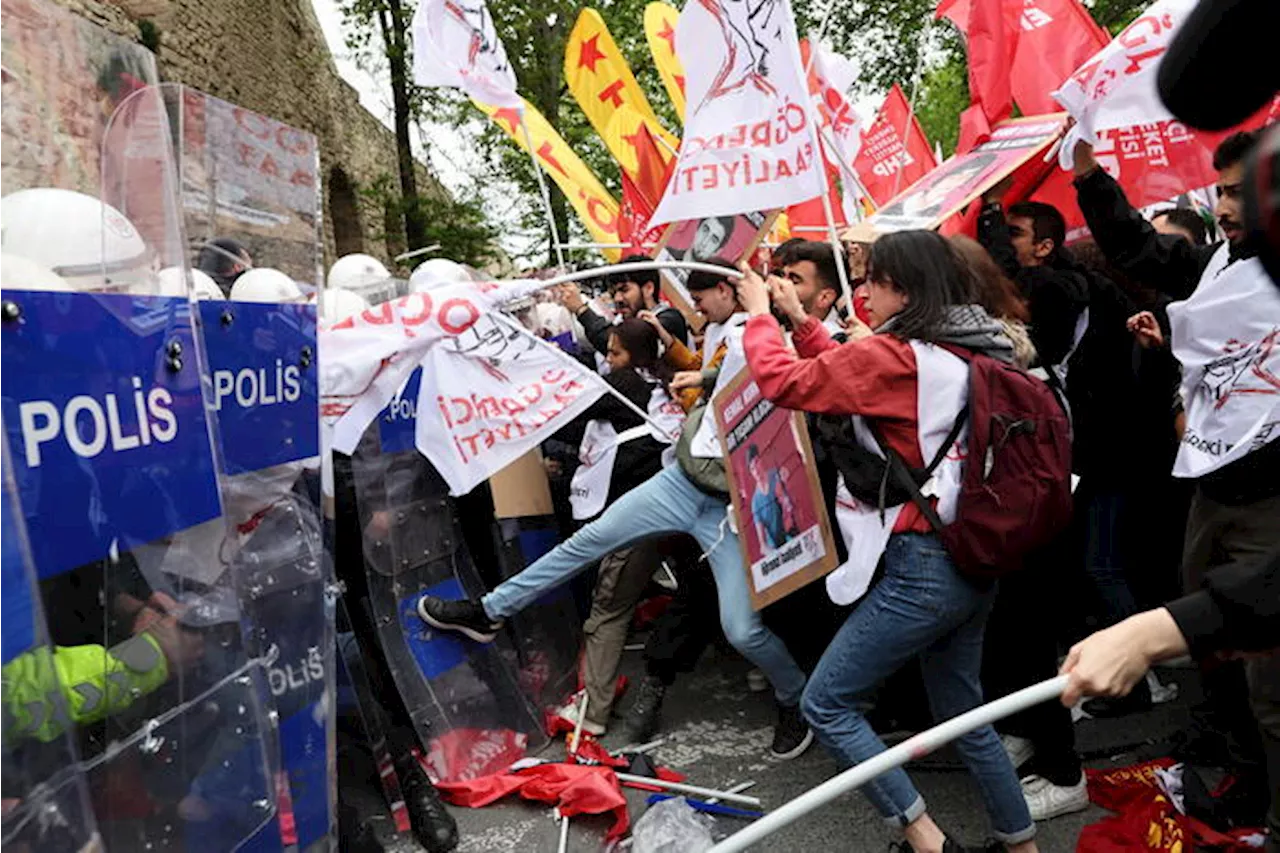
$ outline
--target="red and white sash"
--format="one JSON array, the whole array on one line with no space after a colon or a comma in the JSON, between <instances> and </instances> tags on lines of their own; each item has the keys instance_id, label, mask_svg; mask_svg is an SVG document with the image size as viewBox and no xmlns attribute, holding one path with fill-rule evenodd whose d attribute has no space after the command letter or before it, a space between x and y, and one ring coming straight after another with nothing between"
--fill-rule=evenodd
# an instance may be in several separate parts
<instances>
[{"instance_id":1,"label":"red and white sash","mask_svg":"<svg viewBox=\"0 0 1280 853\"><path fill-rule=\"evenodd\" d=\"M1186 428L1173 469L1174 477L1199 478L1243 457L1280 436L1280 287L1271 281L1257 257L1228 264L1229 246L1224 243L1211 259L1195 292L1187 300L1168 305L1173 353L1183 367L1181 390L1186 416Z\"/></svg>"},{"instance_id":2,"label":"red and white sash","mask_svg":"<svg viewBox=\"0 0 1280 853\"><path fill-rule=\"evenodd\" d=\"M840 477L837 486L836 520L848 552L848 560L826 577L827 594L836 604L851 604L866 592L904 505L886 508L882 522L879 508L859 501L851 495ZM940 347L911 340L918 372L917 416L920 450L924 460L931 460L937 453L969 398L968 366L963 360ZM955 516L967 437L967 426L921 491L938 499L937 510L942 522L949 523ZM883 455L862 418L854 415L853 424L860 444L878 455Z\"/></svg>"}]
</instances>

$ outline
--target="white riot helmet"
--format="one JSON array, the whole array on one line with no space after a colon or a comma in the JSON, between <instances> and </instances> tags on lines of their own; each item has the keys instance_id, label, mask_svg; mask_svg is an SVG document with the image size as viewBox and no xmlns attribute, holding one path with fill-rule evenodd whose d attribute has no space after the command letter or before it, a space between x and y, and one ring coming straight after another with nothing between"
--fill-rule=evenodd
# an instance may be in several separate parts
<instances>
[{"instance_id":1,"label":"white riot helmet","mask_svg":"<svg viewBox=\"0 0 1280 853\"><path fill-rule=\"evenodd\" d=\"M332 289L340 288L359 292L391 280L391 274L379 260L367 254L353 253L339 258L329 270L326 281L327 288Z\"/></svg>"},{"instance_id":2,"label":"white riot helmet","mask_svg":"<svg viewBox=\"0 0 1280 853\"><path fill-rule=\"evenodd\" d=\"M414 269L410 277L410 291L415 292L421 292L433 289L437 287L449 284L472 281L470 273L461 265L451 260L443 258L434 258L424 262Z\"/></svg>"},{"instance_id":3,"label":"white riot helmet","mask_svg":"<svg viewBox=\"0 0 1280 853\"><path fill-rule=\"evenodd\" d=\"M24 257L7 253L0 256L0 285L6 290L61 291L69 291L73 288L63 279L47 267Z\"/></svg>"},{"instance_id":4,"label":"white riot helmet","mask_svg":"<svg viewBox=\"0 0 1280 853\"><path fill-rule=\"evenodd\" d=\"M370 305L363 297L353 291L339 288L325 290L321 296L321 318L328 323L332 323L340 321L368 309Z\"/></svg>"},{"instance_id":5,"label":"white riot helmet","mask_svg":"<svg viewBox=\"0 0 1280 853\"><path fill-rule=\"evenodd\" d=\"M306 301L304 295L298 284L284 273L274 269L259 267L247 271L237 278L231 289L230 298L235 301L267 303L294 303Z\"/></svg>"},{"instance_id":6,"label":"white riot helmet","mask_svg":"<svg viewBox=\"0 0 1280 853\"><path fill-rule=\"evenodd\" d=\"M185 270L175 266L161 269L157 275L158 283L157 296L185 297L188 293L188 280L197 300L223 300L224 296L221 290L208 274L198 269Z\"/></svg>"},{"instance_id":7,"label":"white riot helmet","mask_svg":"<svg viewBox=\"0 0 1280 853\"><path fill-rule=\"evenodd\" d=\"M130 221L113 207L89 195L59 188L34 188L15 192L0 198L0 219L4 223L0 251L21 255L46 267L65 281L71 290L146 293L155 292L153 257L142 237Z\"/></svg>"}]
</instances>

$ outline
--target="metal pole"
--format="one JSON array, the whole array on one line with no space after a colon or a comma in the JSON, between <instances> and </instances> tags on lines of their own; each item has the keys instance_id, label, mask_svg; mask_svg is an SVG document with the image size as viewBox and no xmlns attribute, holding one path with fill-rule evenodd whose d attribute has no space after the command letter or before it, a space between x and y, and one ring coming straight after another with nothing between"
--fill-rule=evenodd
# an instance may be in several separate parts
<instances>
[{"instance_id":1,"label":"metal pole","mask_svg":"<svg viewBox=\"0 0 1280 853\"><path fill-rule=\"evenodd\" d=\"M831 778L785 804L751 825L714 846L708 853L737 853L848 791L858 788L887 771L930 753L954 739L1009 715L1060 696L1067 684L1067 676L1058 676L969 711L915 736Z\"/></svg>"},{"instance_id":2,"label":"metal pole","mask_svg":"<svg viewBox=\"0 0 1280 853\"><path fill-rule=\"evenodd\" d=\"M705 797L714 796L729 802L735 802L757 807L761 807L761 802L758 798L741 794L711 789L649 777L617 772L616 776L620 781L650 786Z\"/></svg>"},{"instance_id":3,"label":"metal pole","mask_svg":"<svg viewBox=\"0 0 1280 853\"><path fill-rule=\"evenodd\" d=\"M930 30L930 23L926 22L922 29L919 41L917 65L913 79L911 92L908 102L908 114L902 142L904 156L907 152L908 144L912 128L914 124L914 105L918 95L918 91L923 72L925 49L925 42ZM894 189L891 197L896 197L899 192L903 168L901 161L895 175Z\"/></svg>"},{"instance_id":4,"label":"metal pole","mask_svg":"<svg viewBox=\"0 0 1280 853\"><path fill-rule=\"evenodd\" d=\"M538 160L527 124L523 108L519 111L522 130L525 137L526 146L534 167L545 211L553 240L553 244L558 264L562 268L566 265L561 247L561 239L556 225L549 192L541 165Z\"/></svg>"}]
</instances>

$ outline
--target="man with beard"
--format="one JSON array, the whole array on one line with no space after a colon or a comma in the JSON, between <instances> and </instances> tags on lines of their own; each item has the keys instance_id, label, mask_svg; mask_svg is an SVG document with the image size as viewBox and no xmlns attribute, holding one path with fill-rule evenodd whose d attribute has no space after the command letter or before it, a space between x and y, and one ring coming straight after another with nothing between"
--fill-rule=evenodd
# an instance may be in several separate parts
<instances>
[{"instance_id":1,"label":"man with beard","mask_svg":"<svg viewBox=\"0 0 1280 853\"><path fill-rule=\"evenodd\" d=\"M643 311L653 312L663 328L675 340L686 342L688 334L687 322L679 310L659 301L660 285L659 272L654 269L613 274L609 279L614 301L614 308L618 321L638 316ZM585 301L576 285L566 285L563 289L564 306L574 313L595 350L603 355L607 350L611 324ZM651 260L648 256L637 254L624 257L621 263L647 262Z\"/></svg>"},{"instance_id":2,"label":"man with beard","mask_svg":"<svg viewBox=\"0 0 1280 853\"><path fill-rule=\"evenodd\" d=\"M1160 234L1132 208L1119 185L1097 165L1090 145L1076 144L1074 168L1079 207L1105 256L1121 271L1183 301L1171 304L1172 348L1183 368L1182 401L1186 411L1186 425L1173 474L1194 482L1195 490L1187 523L1183 559L1183 579L1189 592L1201 587L1209 573L1259 557L1280 544L1280 441L1276 441L1280 356L1271 343L1280 327L1280 297L1245 236L1242 194L1246 160L1257 140L1257 133L1236 133L1226 138L1214 152L1218 197L1214 212L1226 240L1205 247ZM1263 784L1270 764L1271 825L1280 825L1280 665L1275 654L1241 661L1209 661L1201 665L1206 701L1196 709L1190 734L1175 750L1186 761L1229 767L1255 802L1247 820L1257 820L1268 793ZM1247 364L1224 384L1219 380L1223 364L1233 363L1243 353L1250 353Z\"/></svg>"}]
</instances>

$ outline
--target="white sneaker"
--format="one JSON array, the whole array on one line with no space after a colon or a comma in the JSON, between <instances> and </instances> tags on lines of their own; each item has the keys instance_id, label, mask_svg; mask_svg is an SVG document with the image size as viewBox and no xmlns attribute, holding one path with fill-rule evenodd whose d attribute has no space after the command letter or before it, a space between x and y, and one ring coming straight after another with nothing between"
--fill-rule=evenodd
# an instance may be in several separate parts
<instances>
[{"instance_id":1,"label":"white sneaker","mask_svg":"<svg viewBox=\"0 0 1280 853\"><path fill-rule=\"evenodd\" d=\"M570 702L556 709L555 714L563 719L576 726L578 721L578 704L570 700ZM597 737L603 736L607 730L606 726L587 719L582 722L582 731Z\"/></svg>"},{"instance_id":2,"label":"white sneaker","mask_svg":"<svg viewBox=\"0 0 1280 853\"><path fill-rule=\"evenodd\" d=\"M1000 735L1002 745L1011 762L1016 770L1034 757L1035 749L1033 742L1028 739L1013 735Z\"/></svg>"},{"instance_id":3,"label":"white sneaker","mask_svg":"<svg viewBox=\"0 0 1280 853\"><path fill-rule=\"evenodd\" d=\"M1089 806L1086 775L1082 772L1079 783L1072 786L1057 786L1041 776L1033 775L1021 779L1022 791L1032 818L1036 821L1043 821L1067 814L1082 811Z\"/></svg>"},{"instance_id":4,"label":"white sneaker","mask_svg":"<svg viewBox=\"0 0 1280 853\"><path fill-rule=\"evenodd\" d=\"M761 669L757 668L750 669L746 676L747 683L749 691L757 693L763 692L769 689L770 683Z\"/></svg>"}]
</instances>

